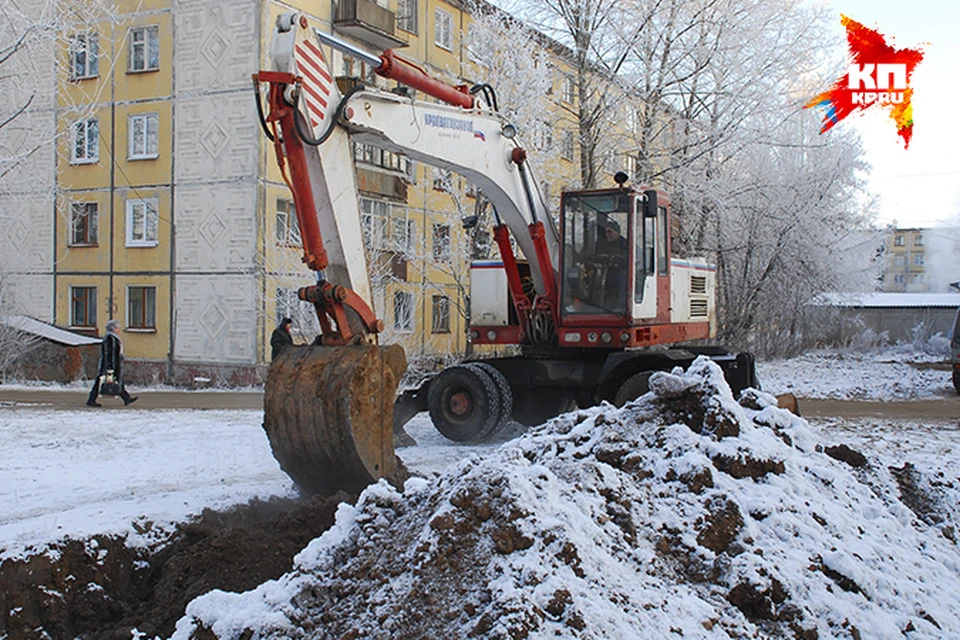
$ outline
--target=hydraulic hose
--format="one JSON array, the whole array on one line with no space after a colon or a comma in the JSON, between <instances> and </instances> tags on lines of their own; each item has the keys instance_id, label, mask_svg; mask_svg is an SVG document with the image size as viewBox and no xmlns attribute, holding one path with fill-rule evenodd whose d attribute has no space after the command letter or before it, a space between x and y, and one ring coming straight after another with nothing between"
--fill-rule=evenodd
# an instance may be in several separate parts
<instances>
[{"instance_id":1,"label":"hydraulic hose","mask_svg":"<svg viewBox=\"0 0 960 640\"><path fill-rule=\"evenodd\" d=\"M360 84L353 87L346 93L338 104L333 117L327 128L319 138L315 138L306 130L304 119L299 111L300 95L299 87L295 90L294 95L296 114L294 118L295 128L302 142L310 146L318 146L324 143L332 133L344 110L347 102L353 95L365 89L364 85Z\"/></svg>"}]
</instances>

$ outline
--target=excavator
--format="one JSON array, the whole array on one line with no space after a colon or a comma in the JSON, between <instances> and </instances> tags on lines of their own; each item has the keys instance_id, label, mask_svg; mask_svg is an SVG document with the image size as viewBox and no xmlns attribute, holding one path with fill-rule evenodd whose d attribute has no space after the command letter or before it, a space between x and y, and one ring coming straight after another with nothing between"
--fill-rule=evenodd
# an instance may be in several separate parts
<instances>
[{"instance_id":1,"label":"excavator","mask_svg":"<svg viewBox=\"0 0 960 640\"><path fill-rule=\"evenodd\" d=\"M753 355L700 345L716 335L715 267L703 260L672 257L669 196L659 190L629 186L626 174L617 173L614 188L563 192L557 222L543 200L515 127L498 109L495 90L488 84L452 86L390 50L375 55L313 27L305 15L292 11L277 18L270 48L271 69L253 75L259 118L293 198L302 239L304 265L315 274L315 283L298 289L299 299L314 304L321 332L311 345L287 347L270 366L265 388L264 428L280 466L306 493L356 492L381 478L397 482L403 470L394 450L394 437L414 414L427 410L436 428L450 440L465 442L487 440L510 420L534 425L575 406L588 407L606 401L619 406L646 393L651 373L690 365L697 356L708 356L720 365L734 392L757 385ZM407 364L402 346L378 344L384 324L375 314L364 245L351 141L366 143L463 176L477 186L491 205L500 259L471 265L470 338L475 345L511 346L516 355L468 361L448 367L412 388L396 393ZM322 49L326 46L358 59L409 91L388 91L360 84L341 94Z\"/></svg>"}]
</instances>

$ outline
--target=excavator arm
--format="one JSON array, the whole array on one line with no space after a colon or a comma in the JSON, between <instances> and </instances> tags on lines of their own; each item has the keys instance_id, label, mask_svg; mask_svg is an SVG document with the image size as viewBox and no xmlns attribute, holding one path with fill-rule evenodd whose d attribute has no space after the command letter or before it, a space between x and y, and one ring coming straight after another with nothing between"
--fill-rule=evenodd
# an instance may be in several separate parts
<instances>
[{"instance_id":1,"label":"excavator arm","mask_svg":"<svg viewBox=\"0 0 960 640\"><path fill-rule=\"evenodd\" d=\"M377 347L377 335L383 326L373 312L371 284L364 249L351 139L368 143L465 176L481 189L494 207L498 222L494 235L504 257L511 294L521 317L536 314L556 318L559 233L541 198L525 154L515 138L516 129L495 110L464 87L454 87L436 79L389 50L376 56L312 28L304 15L288 13L278 17L270 52L273 68L254 75L261 122L274 147L278 164L292 193L303 242L304 264L316 273L316 283L299 289L300 298L315 305L322 333L312 346L287 348L271 366L266 385L264 427L280 465L302 488L315 493L332 493L340 489L357 490L383 476L399 481L401 469L393 450L393 401L406 364L402 347ZM362 86L343 96L337 88L320 42L374 65L377 72L442 101L430 102ZM509 239L510 232L529 261L535 293L531 301L524 292ZM261 84L268 84L266 112L261 105Z\"/></svg>"}]
</instances>

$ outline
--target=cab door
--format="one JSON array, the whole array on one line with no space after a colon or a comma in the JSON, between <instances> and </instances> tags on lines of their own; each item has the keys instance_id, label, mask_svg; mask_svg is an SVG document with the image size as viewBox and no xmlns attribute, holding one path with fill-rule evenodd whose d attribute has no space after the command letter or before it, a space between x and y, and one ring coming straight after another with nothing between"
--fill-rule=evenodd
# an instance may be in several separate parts
<instances>
[{"instance_id":1,"label":"cab door","mask_svg":"<svg viewBox=\"0 0 960 640\"><path fill-rule=\"evenodd\" d=\"M654 215L646 215L650 208L644 206L644 196L638 196L633 208L634 222L632 226L633 236L633 288L631 300L631 315L634 321L651 321L656 319L658 311L658 294L656 260L658 253L657 217L654 210Z\"/></svg>"}]
</instances>

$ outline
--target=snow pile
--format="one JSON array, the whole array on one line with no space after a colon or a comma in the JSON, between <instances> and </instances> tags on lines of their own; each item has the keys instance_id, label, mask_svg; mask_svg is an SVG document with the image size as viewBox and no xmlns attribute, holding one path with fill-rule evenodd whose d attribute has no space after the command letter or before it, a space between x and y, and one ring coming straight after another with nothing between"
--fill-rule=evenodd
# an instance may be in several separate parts
<instances>
[{"instance_id":1,"label":"snow pile","mask_svg":"<svg viewBox=\"0 0 960 640\"><path fill-rule=\"evenodd\" d=\"M714 363L701 358L688 371L654 375L650 394L618 411L608 405L561 416L484 457L471 457L433 481L411 479L400 493L384 483L366 489L356 507L340 505L336 525L298 554L293 572L241 595L214 591L191 602L173 637L265 638L347 637L382 638L467 637L502 638L591 637L596 638L683 637L890 637L937 638L960 634L960 594L954 524L957 520L958 478L909 466L890 470L843 446L821 448L806 422L776 407L772 396L750 390L738 406Z\"/></svg>"}]
</instances>

